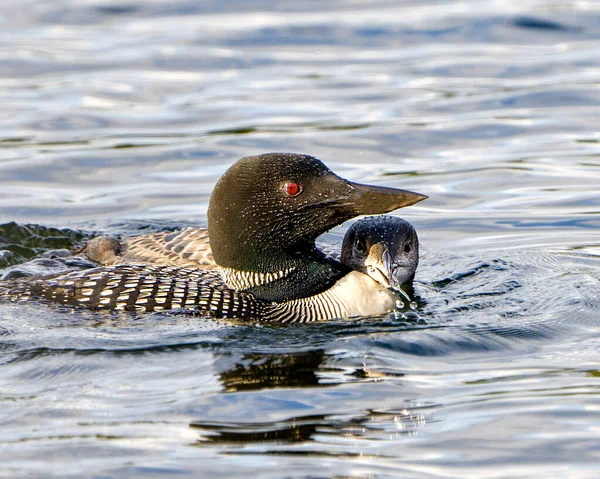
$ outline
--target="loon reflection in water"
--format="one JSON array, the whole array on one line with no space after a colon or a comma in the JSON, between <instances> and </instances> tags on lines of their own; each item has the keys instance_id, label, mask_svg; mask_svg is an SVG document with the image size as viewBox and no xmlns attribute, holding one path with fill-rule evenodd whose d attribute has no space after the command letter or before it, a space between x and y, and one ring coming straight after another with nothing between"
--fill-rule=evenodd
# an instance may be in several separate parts
<instances>
[{"instance_id":1,"label":"loon reflection in water","mask_svg":"<svg viewBox=\"0 0 600 479\"><path fill-rule=\"evenodd\" d=\"M66 305L84 306L94 310L155 311L178 308L194 308L204 314L222 317L304 322L387 312L393 309L398 298L393 292L366 275L325 255L314 246L316 237L346 220L359 215L383 213L421 201L426 196L403 190L352 183L337 176L318 160L310 156L291 154L267 154L240 159L226 172L216 185L210 200L208 214L212 253L220 272L177 265L119 265L72 273L49 279L38 279L11 284L0 294L13 300L44 299ZM367 265L367 273L373 272L373 265Z\"/></svg>"}]
</instances>

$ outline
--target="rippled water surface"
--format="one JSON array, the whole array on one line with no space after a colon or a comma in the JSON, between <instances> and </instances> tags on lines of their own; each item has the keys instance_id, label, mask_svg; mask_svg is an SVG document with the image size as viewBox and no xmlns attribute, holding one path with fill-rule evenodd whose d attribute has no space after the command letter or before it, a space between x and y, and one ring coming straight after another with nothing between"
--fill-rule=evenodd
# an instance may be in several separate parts
<instances>
[{"instance_id":1,"label":"rippled water surface","mask_svg":"<svg viewBox=\"0 0 600 479\"><path fill-rule=\"evenodd\" d=\"M271 150L311 153L348 179L413 189L431 196L426 202L400 212L419 232L423 253L415 287L417 309L408 315L354 319L301 327L280 327L154 315L144 319L110 318L80 311L64 313L37 305L0 305L0 476L193 477L513 478L536 477L597 478L600 472L600 4L596 0L446 1L214 1L4 0L0 6L0 264L3 268L54 248L70 247L93 233L126 234L206 222L207 201L216 179L239 157ZM346 228L340 227L324 239L337 245ZM11 223L45 225L24 229Z\"/></svg>"}]
</instances>

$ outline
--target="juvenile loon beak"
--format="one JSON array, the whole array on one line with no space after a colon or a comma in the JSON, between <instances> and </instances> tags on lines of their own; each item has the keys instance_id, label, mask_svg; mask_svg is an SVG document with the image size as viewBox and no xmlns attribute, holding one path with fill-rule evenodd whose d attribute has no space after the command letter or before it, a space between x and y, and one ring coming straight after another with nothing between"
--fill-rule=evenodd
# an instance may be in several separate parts
<instances>
[{"instance_id":1,"label":"juvenile loon beak","mask_svg":"<svg viewBox=\"0 0 600 479\"><path fill-rule=\"evenodd\" d=\"M393 188L368 185L358 184L360 183L347 182L351 188L351 192L346 199L348 200L346 204L352 211L355 215L383 214L401 208L413 205L428 198L428 196L405 190Z\"/></svg>"},{"instance_id":2,"label":"juvenile loon beak","mask_svg":"<svg viewBox=\"0 0 600 479\"><path fill-rule=\"evenodd\" d=\"M368 275L383 286L394 290L401 294L406 299L411 300L407 293L400 287L405 283L408 278L407 271L407 267L393 262L390 254L387 248L379 255L381 244L372 246L371 253L365 261L366 270ZM376 259L380 256L380 260Z\"/></svg>"},{"instance_id":3,"label":"juvenile loon beak","mask_svg":"<svg viewBox=\"0 0 600 479\"><path fill-rule=\"evenodd\" d=\"M365 265L369 276L379 283L388 288L392 287L391 280L392 282L391 267L392 269L391 258L389 252L386 248L381 256L381 260L379 262L376 258L378 253L371 254L366 258ZM374 249L378 249L376 245Z\"/></svg>"}]
</instances>

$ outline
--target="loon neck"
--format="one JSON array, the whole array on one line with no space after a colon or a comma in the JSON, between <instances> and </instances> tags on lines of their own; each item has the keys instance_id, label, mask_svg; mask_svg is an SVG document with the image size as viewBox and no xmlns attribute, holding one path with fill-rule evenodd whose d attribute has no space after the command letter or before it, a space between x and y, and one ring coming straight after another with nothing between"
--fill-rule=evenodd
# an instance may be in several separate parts
<instances>
[{"instance_id":1,"label":"loon neck","mask_svg":"<svg viewBox=\"0 0 600 479\"><path fill-rule=\"evenodd\" d=\"M226 284L233 289L250 293L261 300L278 302L307 297L320 293L331 287L337 281L351 271L348 267L326 256L313 245L308 243L287 251L271 251L271 255L262 262L259 257L252 263L246 263L241 268L222 266L223 277Z\"/></svg>"}]
</instances>

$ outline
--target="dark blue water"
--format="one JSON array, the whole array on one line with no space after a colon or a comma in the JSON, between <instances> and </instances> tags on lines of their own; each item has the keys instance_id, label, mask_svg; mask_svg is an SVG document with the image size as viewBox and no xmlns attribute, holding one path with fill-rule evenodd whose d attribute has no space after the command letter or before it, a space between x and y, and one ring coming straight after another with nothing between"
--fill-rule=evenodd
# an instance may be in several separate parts
<instances>
[{"instance_id":1,"label":"dark blue water","mask_svg":"<svg viewBox=\"0 0 600 479\"><path fill-rule=\"evenodd\" d=\"M215 181L238 157L270 151L310 152L348 179L411 189L431 196L427 201L399 213L418 228L423 253L415 284L417 309L409 315L361 318L300 327L282 327L155 315L142 319L58 311L35 305L0 305L0 476L118 477L471 478L544 477L595 478L600 476L600 60L600 4L594 1L332 2L194 1L140 2L8 0L0 8L0 223L39 224L55 229L1 227L0 264L5 267L52 249L76 244L92 233L127 234L206 223L206 204ZM339 244L344 226L324 237L332 245Z\"/></svg>"}]
</instances>

